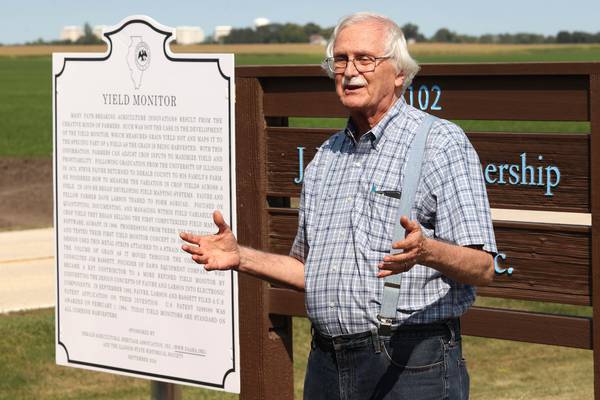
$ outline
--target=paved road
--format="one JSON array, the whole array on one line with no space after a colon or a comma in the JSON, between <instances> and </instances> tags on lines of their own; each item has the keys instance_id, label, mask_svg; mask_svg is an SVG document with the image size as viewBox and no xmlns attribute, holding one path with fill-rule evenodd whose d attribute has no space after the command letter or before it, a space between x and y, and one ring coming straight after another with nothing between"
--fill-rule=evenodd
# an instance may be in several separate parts
<instances>
[{"instance_id":1,"label":"paved road","mask_svg":"<svg viewBox=\"0 0 600 400\"><path fill-rule=\"evenodd\" d=\"M31 230L0 232L0 313L28 309L50 307L55 306L55 288L54 237L52 228Z\"/></svg>"}]
</instances>

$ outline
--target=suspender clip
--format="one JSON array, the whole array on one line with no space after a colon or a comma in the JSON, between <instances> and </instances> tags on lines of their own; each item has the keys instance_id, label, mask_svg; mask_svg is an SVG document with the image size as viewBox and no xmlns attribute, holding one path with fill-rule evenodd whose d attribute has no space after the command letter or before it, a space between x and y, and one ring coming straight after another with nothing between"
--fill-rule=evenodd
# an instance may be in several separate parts
<instances>
[{"instance_id":1,"label":"suspender clip","mask_svg":"<svg viewBox=\"0 0 600 400\"><path fill-rule=\"evenodd\" d=\"M392 325L394 321L392 318L387 318L380 315L378 315L377 318L379 320L379 324L378 331L379 336L391 336L392 330Z\"/></svg>"}]
</instances>

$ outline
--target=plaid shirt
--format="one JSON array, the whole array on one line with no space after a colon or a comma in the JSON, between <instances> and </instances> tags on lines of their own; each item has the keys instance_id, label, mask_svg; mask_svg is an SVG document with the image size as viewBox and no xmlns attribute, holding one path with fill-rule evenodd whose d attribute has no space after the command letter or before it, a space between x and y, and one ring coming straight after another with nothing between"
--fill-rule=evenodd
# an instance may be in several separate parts
<instances>
[{"instance_id":1,"label":"plaid shirt","mask_svg":"<svg viewBox=\"0 0 600 400\"><path fill-rule=\"evenodd\" d=\"M298 231L290 255L305 263L306 305L309 317L317 330L330 335L336 335L366 331L376 326L382 298L384 280L377 277L378 265L390 250L399 200L376 193L372 189L401 191L408 148L419 125L426 114L408 105L400 98L375 127L356 141L352 133L354 129L350 121L346 129L329 138L321 147L306 169L300 205ZM426 146L422 174L410 219L418 219L426 236L463 246L477 245L494 254L496 249L488 201L479 158L462 130L450 121L436 120L431 128ZM397 316L400 323L428 323L459 316L465 312L475 299L475 288L454 281L428 266L416 265L403 276ZM339 151L332 151L331 146L336 138L343 141Z\"/></svg>"}]
</instances>

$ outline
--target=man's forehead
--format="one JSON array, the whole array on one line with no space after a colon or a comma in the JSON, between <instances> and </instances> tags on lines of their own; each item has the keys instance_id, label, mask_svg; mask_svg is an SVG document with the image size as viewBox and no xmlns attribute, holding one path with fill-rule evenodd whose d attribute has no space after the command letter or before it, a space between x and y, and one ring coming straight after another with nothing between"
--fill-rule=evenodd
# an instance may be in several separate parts
<instances>
[{"instance_id":1,"label":"man's forehead","mask_svg":"<svg viewBox=\"0 0 600 400\"><path fill-rule=\"evenodd\" d=\"M348 26L341 30L337 35L333 50L334 54L344 54L348 53L365 54L375 54L384 51L386 30L383 24L373 21L361 21Z\"/></svg>"}]
</instances>

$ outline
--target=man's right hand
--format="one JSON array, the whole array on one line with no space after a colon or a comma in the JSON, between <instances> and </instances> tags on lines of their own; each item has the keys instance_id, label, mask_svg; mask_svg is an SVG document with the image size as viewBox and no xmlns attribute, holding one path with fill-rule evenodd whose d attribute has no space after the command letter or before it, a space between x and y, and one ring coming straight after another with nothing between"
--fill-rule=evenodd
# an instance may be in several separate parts
<instances>
[{"instance_id":1,"label":"man's right hand","mask_svg":"<svg viewBox=\"0 0 600 400\"><path fill-rule=\"evenodd\" d=\"M192 259L199 264L203 264L206 271L215 270L223 270L238 269L240 262L240 250L237 241L230 228L226 223L222 215L219 211L213 211L213 221L219 230L216 234L203 236L184 232L180 233L180 238L189 243L182 246L183 250L192 255Z\"/></svg>"}]
</instances>

